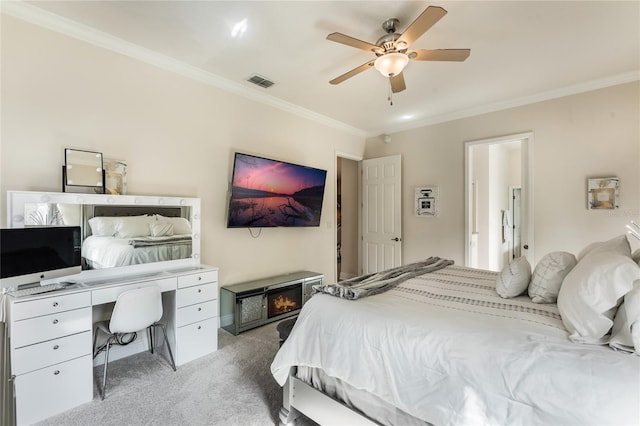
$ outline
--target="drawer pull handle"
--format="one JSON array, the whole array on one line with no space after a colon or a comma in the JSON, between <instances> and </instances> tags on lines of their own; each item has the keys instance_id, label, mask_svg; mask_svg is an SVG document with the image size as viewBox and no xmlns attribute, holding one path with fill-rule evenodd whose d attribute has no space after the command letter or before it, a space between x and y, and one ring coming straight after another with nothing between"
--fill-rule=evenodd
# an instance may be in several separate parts
<instances>
[{"instance_id":1,"label":"drawer pull handle","mask_svg":"<svg viewBox=\"0 0 640 426\"><path fill-rule=\"evenodd\" d=\"M53 324L58 324L58 319L54 319L53 322Z\"/></svg>"},{"instance_id":2,"label":"drawer pull handle","mask_svg":"<svg viewBox=\"0 0 640 426\"><path fill-rule=\"evenodd\" d=\"M59 370L55 370L54 373L54 375L59 375L60 373L60 371Z\"/></svg>"},{"instance_id":3,"label":"drawer pull handle","mask_svg":"<svg viewBox=\"0 0 640 426\"><path fill-rule=\"evenodd\" d=\"M53 348L53 350L58 350L59 349L59 345L55 345Z\"/></svg>"},{"instance_id":4,"label":"drawer pull handle","mask_svg":"<svg viewBox=\"0 0 640 426\"><path fill-rule=\"evenodd\" d=\"M198 278L198 281L201 281L202 279L202 278L200 275Z\"/></svg>"},{"instance_id":5,"label":"drawer pull handle","mask_svg":"<svg viewBox=\"0 0 640 426\"><path fill-rule=\"evenodd\" d=\"M203 327L200 326L199 325L197 329L199 330Z\"/></svg>"},{"instance_id":6,"label":"drawer pull handle","mask_svg":"<svg viewBox=\"0 0 640 426\"><path fill-rule=\"evenodd\" d=\"M202 309L200 306L198 309L199 313Z\"/></svg>"},{"instance_id":7,"label":"drawer pull handle","mask_svg":"<svg viewBox=\"0 0 640 426\"><path fill-rule=\"evenodd\" d=\"M58 302L54 302L53 305L53 307L57 307L58 306Z\"/></svg>"},{"instance_id":8,"label":"drawer pull handle","mask_svg":"<svg viewBox=\"0 0 640 426\"><path fill-rule=\"evenodd\" d=\"M202 289L198 289L198 293L201 293L202 291Z\"/></svg>"}]
</instances>

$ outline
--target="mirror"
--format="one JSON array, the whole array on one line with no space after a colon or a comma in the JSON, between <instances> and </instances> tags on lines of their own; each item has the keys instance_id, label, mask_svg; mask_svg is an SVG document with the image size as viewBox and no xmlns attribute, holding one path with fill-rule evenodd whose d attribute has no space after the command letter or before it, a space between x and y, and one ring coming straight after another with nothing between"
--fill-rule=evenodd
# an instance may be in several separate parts
<instances>
[{"instance_id":1,"label":"mirror","mask_svg":"<svg viewBox=\"0 0 640 426\"><path fill-rule=\"evenodd\" d=\"M126 196L102 194L79 194L23 191L7 191L7 200L9 207L8 227L76 225L82 228L83 275L89 279L95 276L100 277L107 273L118 273L122 270L144 272L199 264L200 258L200 198L140 196ZM102 218L101 222L108 225L115 219L122 223L120 229L125 235L99 235L92 231L92 218ZM141 228L146 232L138 233Z\"/></svg>"},{"instance_id":2,"label":"mirror","mask_svg":"<svg viewBox=\"0 0 640 426\"><path fill-rule=\"evenodd\" d=\"M63 192L75 192L104 193L104 181L103 158L102 153L97 152L69 149L65 149L65 165L63 168Z\"/></svg>"}]
</instances>

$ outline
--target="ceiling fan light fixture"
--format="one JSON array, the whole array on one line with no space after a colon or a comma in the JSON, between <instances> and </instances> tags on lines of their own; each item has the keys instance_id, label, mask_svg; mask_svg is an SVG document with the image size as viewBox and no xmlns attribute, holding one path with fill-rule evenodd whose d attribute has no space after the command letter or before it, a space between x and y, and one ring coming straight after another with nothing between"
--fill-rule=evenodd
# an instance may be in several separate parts
<instances>
[{"instance_id":1,"label":"ceiling fan light fixture","mask_svg":"<svg viewBox=\"0 0 640 426\"><path fill-rule=\"evenodd\" d=\"M401 73L408 63L409 59L407 55L397 52L391 52L378 57L375 61L374 66L383 76L388 77L392 77L397 75Z\"/></svg>"}]
</instances>

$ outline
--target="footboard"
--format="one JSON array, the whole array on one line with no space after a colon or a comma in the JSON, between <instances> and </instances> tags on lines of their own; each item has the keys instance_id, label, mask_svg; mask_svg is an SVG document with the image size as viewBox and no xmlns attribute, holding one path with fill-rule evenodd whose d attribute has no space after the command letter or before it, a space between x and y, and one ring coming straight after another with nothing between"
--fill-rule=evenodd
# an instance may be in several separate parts
<instances>
[{"instance_id":1,"label":"footboard","mask_svg":"<svg viewBox=\"0 0 640 426\"><path fill-rule=\"evenodd\" d=\"M283 405L280 411L279 416L281 424L291 424L302 413L307 417L322 425L345 425L343 424L370 426L377 424L360 413L353 410L342 403L330 397L299 379L295 375L295 369L292 368L286 383L283 387Z\"/></svg>"}]
</instances>

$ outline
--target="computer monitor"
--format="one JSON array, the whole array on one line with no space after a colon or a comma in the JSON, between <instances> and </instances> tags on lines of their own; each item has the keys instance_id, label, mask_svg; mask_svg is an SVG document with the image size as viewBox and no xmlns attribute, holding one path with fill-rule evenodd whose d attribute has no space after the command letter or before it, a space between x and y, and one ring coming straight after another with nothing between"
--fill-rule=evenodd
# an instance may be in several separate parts
<instances>
[{"instance_id":1,"label":"computer monitor","mask_svg":"<svg viewBox=\"0 0 640 426\"><path fill-rule=\"evenodd\" d=\"M45 227L33 227L0 229L0 288L14 288L29 284L36 284L42 281L69 275L81 273L81 232L79 226L49 226Z\"/></svg>"}]
</instances>

